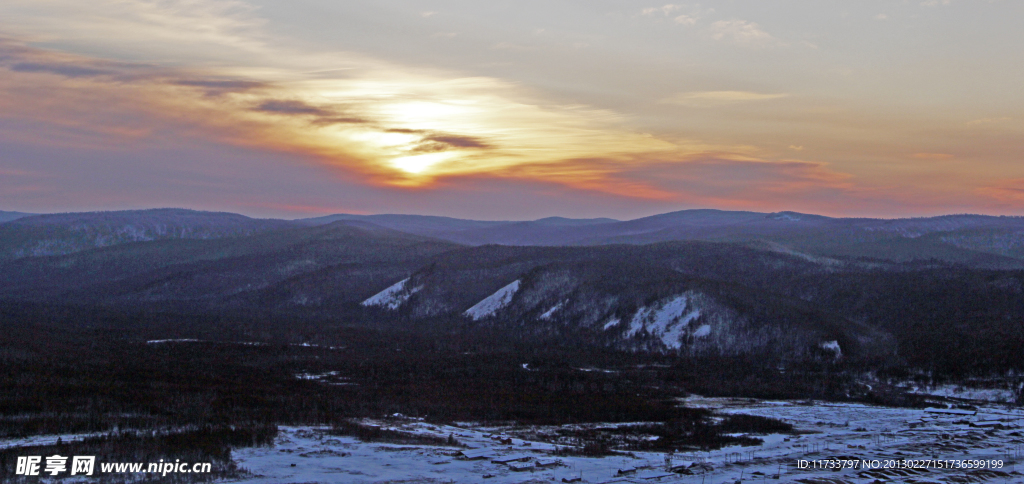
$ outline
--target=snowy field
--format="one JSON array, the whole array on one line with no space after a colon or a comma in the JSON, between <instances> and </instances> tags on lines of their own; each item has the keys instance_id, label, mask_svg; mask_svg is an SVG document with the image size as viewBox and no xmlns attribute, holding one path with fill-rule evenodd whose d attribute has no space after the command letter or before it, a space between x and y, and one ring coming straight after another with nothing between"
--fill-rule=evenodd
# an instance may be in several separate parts
<instances>
[{"instance_id":1,"label":"snowy field","mask_svg":"<svg viewBox=\"0 0 1024 484\"><path fill-rule=\"evenodd\" d=\"M450 426L436 425L413 419L399 418L363 422L407 433L458 440L464 447L393 444L360 441L355 438L331 435L325 427L283 427L272 447L240 448L232 454L239 466L249 472L249 477L231 482L260 483L539 483L543 482L642 483L734 484L739 480L748 484L775 482L809 484L879 484L888 482L964 484L988 482L1024 484L1024 411L995 404L979 405L977 411L949 409L900 409L857 404L817 403L693 397L681 401L687 406L713 409L719 414L746 414L778 418L795 425L794 433L757 436L765 442L756 446L734 446L708 452L677 452L668 459L665 453L633 452L599 458L554 455L555 445L531 437L556 434L559 427L486 427L467 423ZM886 468L890 463L906 459L1002 461L1001 467L985 469ZM56 443L57 435L0 441L0 449ZM814 462L877 462L882 468L850 468L835 470L812 467ZM64 442L83 439L88 434L60 436ZM811 462L810 468L800 468L799 461Z\"/></svg>"},{"instance_id":2,"label":"snowy field","mask_svg":"<svg viewBox=\"0 0 1024 484\"><path fill-rule=\"evenodd\" d=\"M977 482L1024 483L1024 466L1018 470L1015 462L1024 452L1021 426L1024 412L995 405L983 406L976 412L939 413L925 410L887 408L856 404L802 404L798 402L693 397L685 400L687 406L713 408L719 412L777 417L795 425L797 434L761 436L766 442L760 446L730 447L708 452L680 452L671 456L670 467L687 473L666 472L666 454L640 452L600 458L552 456L553 444L519 439L516 435L535 435L545 429L480 427L472 425L438 426L414 420L391 420L378 422L385 428L443 437L453 436L481 458L471 460L460 456L461 448L432 446L364 443L353 438L328 435L325 429L310 427L283 427L273 447L239 449L234 456L239 465L254 475L240 482L259 483L503 483L558 482L582 477L582 482L730 484L737 482L798 482L804 484L876 484L888 482L963 484ZM885 469L885 463L903 459L1002 460L1001 469ZM819 461L827 459L879 461L884 468L831 470L798 468L798 460Z\"/></svg>"}]
</instances>

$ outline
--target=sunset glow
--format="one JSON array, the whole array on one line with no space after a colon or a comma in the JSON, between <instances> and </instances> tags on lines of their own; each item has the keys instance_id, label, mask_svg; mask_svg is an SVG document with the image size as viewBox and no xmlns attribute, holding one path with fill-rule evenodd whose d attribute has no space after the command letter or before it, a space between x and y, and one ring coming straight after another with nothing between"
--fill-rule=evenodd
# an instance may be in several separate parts
<instances>
[{"instance_id":1,"label":"sunset glow","mask_svg":"<svg viewBox=\"0 0 1024 484\"><path fill-rule=\"evenodd\" d=\"M706 207L770 211L787 210L851 216L907 216L957 212L1024 214L1018 181L1024 178L1024 93L1018 88L1024 69L1019 53L1024 36L1012 21L1024 12L1019 1L835 3L724 2L661 5L634 1L588 3L416 1L367 2L198 0L125 0L90 3L14 0L0 5L0 210L42 211L168 206L233 210L256 215L302 215L338 206L357 212L429 213L479 218L529 218L539 216L636 216L674 209ZM307 207L299 210L252 207Z\"/></svg>"}]
</instances>

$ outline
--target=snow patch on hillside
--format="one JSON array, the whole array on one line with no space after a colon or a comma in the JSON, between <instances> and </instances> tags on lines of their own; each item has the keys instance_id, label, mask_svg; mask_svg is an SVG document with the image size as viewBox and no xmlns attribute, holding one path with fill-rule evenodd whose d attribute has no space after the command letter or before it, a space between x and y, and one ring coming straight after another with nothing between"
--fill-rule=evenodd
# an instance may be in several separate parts
<instances>
[{"instance_id":1,"label":"snow patch on hillside","mask_svg":"<svg viewBox=\"0 0 1024 484\"><path fill-rule=\"evenodd\" d=\"M563 307L564 301L557 304L540 315L539 319L545 320L549 320L556 311Z\"/></svg>"},{"instance_id":2,"label":"snow patch on hillside","mask_svg":"<svg viewBox=\"0 0 1024 484\"><path fill-rule=\"evenodd\" d=\"M620 324L620 319L616 318L612 318L604 325L603 330L607 330L611 328Z\"/></svg>"},{"instance_id":3,"label":"snow patch on hillside","mask_svg":"<svg viewBox=\"0 0 1024 484\"><path fill-rule=\"evenodd\" d=\"M410 298L414 294L421 290L424 286L417 286L407 290L405 288L406 283L410 280L406 278L376 294L362 302L361 305L367 307L375 306L391 310L396 310Z\"/></svg>"},{"instance_id":4,"label":"snow patch on hillside","mask_svg":"<svg viewBox=\"0 0 1024 484\"><path fill-rule=\"evenodd\" d=\"M520 281L517 280L503 287L493 294L482 300L463 313L474 320L479 320L483 318L491 316L499 310L509 304L520 286Z\"/></svg>"},{"instance_id":5,"label":"snow patch on hillside","mask_svg":"<svg viewBox=\"0 0 1024 484\"><path fill-rule=\"evenodd\" d=\"M690 298L686 293L648 307L640 307L630 322L630 327L626 335L628 337L634 336L643 331L649 334L660 338L663 344L670 349L678 349L682 347L681 337L690 323L701 315L700 308L691 307Z\"/></svg>"},{"instance_id":6,"label":"snow patch on hillside","mask_svg":"<svg viewBox=\"0 0 1024 484\"><path fill-rule=\"evenodd\" d=\"M821 348L826 350L831 351L835 354L835 358L839 358L842 354L839 343L835 340L830 341L821 343Z\"/></svg>"},{"instance_id":7,"label":"snow patch on hillside","mask_svg":"<svg viewBox=\"0 0 1024 484\"><path fill-rule=\"evenodd\" d=\"M711 326L706 324L700 326L694 331L693 336L696 337L705 337L711 334Z\"/></svg>"}]
</instances>

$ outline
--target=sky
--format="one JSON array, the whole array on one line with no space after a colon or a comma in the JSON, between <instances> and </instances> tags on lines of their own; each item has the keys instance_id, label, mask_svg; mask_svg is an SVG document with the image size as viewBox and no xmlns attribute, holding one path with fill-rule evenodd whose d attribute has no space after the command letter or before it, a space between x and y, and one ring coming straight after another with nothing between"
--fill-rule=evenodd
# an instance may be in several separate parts
<instances>
[{"instance_id":1,"label":"sky","mask_svg":"<svg viewBox=\"0 0 1024 484\"><path fill-rule=\"evenodd\" d=\"M800 212L839 216L907 217L959 213L1024 215L1024 28L1024 0L729 0L682 3L623 0L94 0L5 0L0 3L0 209L34 213L171 207L227 211L262 217L298 218L337 213L410 213L498 220L523 220L550 216L631 218L689 208Z\"/></svg>"}]
</instances>

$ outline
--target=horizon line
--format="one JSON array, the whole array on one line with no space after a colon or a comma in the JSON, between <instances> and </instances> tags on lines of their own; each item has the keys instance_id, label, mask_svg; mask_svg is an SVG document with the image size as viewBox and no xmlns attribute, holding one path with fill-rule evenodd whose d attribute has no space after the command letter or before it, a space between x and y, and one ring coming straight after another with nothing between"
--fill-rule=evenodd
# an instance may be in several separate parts
<instances>
[{"instance_id":1,"label":"horizon line","mask_svg":"<svg viewBox=\"0 0 1024 484\"><path fill-rule=\"evenodd\" d=\"M925 219L962 216L1005 218L1024 218L1024 215L1016 215L1002 214L996 215L964 212L935 215L917 215L898 217L858 216L835 216L789 210L762 212L751 210L731 210L715 208L690 208L660 212L634 218L620 219L609 217L570 217L559 215L552 215L531 219L510 220L464 218L447 215L404 213L364 213L336 212L323 215L290 218L278 217L264 217L249 215L245 213L223 210L213 210L179 207L166 206L160 207L50 212L25 212L14 210L0 210L0 213L10 213L23 215L15 219L0 222L0 224L28 217L50 215L95 214L103 213L136 212L159 210L177 210L207 213L219 213L237 215L258 220L271 220L294 221L307 220L338 216L368 217L381 216L403 216L445 218L449 219L480 222L510 223L533 222L554 218L570 220L596 220L605 219L611 222L626 222L658 216L684 212L707 211L730 213L746 213L767 215L788 213L806 216L822 217L836 220L849 219L898 220Z\"/></svg>"}]
</instances>

